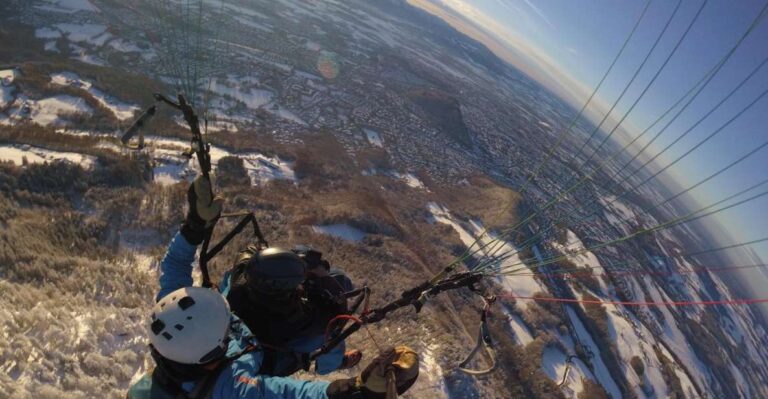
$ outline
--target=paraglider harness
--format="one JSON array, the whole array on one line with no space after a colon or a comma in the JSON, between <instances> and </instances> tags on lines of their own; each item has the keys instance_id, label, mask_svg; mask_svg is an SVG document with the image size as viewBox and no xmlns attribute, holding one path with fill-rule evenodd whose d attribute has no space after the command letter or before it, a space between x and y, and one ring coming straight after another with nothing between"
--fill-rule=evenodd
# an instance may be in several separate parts
<instances>
[{"instance_id":1,"label":"paraglider harness","mask_svg":"<svg viewBox=\"0 0 768 399\"><path fill-rule=\"evenodd\" d=\"M459 364L459 369L473 375L487 374L496 368L496 355L487 323L491 305L496 297L483 295L477 285L484 277L482 273L470 272L458 273L448 277L458 265L453 263L430 280L403 292L399 298L379 308L369 309L370 288L366 286L345 293L333 300L345 300L357 298L347 313L331 320L328 324L325 343L314 352L298 354L301 358L304 371L308 370L312 362L319 357L330 352L347 338L365 325L382 321L393 311L413 305L418 314L429 299L445 291L453 290L465 287L482 296L484 304L481 314L479 331L476 345L467 358ZM182 94L178 94L176 102L164 95L155 93L154 97L155 101L126 131L121 138L123 145L131 149L139 150L145 148L144 137L142 129L156 114L158 105L165 104L181 112L192 134L190 149L182 154L190 160L193 155L197 158L201 173L208 179L211 171L210 144L205 140L201 131L198 117L193 107ZM211 247L212 234L219 219L207 230L203 240L199 262L203 287L210 288L214 286L208 270L208 262L224 249L226 245L250 224L259 247L264 248L269 246L262 233L255 215L252 211L230 214L222 214L219 218L243 217L220 241ZM475 370L464 368L481 349L485 350L490 360L490 367L480 370ZM308 261L321 261L318 254L310 252ZM364 302L365 306L358 317L353 316ZM132 143L131 139L138 134L137 142ZM352 325L346 326L349 320L353 321ZM218 371L207 374L218 375ZM323 267L329 266L321 263Z\"/></svg>"}]
</instances>

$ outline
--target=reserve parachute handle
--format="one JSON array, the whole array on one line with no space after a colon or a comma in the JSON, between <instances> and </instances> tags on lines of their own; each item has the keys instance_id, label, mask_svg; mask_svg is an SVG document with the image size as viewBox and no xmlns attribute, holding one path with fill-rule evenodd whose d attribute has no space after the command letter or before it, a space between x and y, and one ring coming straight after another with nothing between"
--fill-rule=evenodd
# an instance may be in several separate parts
<instances>
[{"instance_id":1,"label":"reserve parachute handle","mask_svg":"<svg viewBox=\"0 0 768 399\"><path fill-rule=\"evenodd\" d=\"M182 94L177 94L177 102L162 94L154 93L155 103L142 113L137 119L125 132L120 139L124 147L134 150L142 150L145 146L143 130L156 114L158 105L165 104L181 112L192 134L190 148L181 155L188 158L196 157L202 175L210 181L211 166L210 145L204 137L200 129L199 119L193 107ZM252 226L254 235L260 248L268 248L268 243L262 233L254 212L240 212L236 213L223 213L219 218L242 218L235 227L231 230L216 244L209 250L212 234L218 222L218 218L206 233L203 241L199 263L202 279L202 286L208 288L213 286L207 266L209 261L224 249L227 244L250 224ZM211 198L215 198L214 187L210 184ZM132 143L133 136L137 136L137 140Z\"/></svg>"}]
</instances>

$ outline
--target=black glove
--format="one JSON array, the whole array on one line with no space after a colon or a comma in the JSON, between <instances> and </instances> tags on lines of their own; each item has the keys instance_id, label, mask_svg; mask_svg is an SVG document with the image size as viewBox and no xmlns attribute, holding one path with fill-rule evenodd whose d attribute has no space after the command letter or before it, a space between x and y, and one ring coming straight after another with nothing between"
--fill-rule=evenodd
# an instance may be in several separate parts
<instances>
[{"instance_id":1,"label":"black glove","mask_svg":"<svg viewBox=\"0 0 768 399\"><path fill-rule=\"evenodd\" d=\"M387 372L390 370L394 372L396 392L400 395L406 392L417 380L419 372L419 358L415 351L405 346L399 346L395 348L389 348L373 360L358 377L334 381L328 387L326 393L330 399L385 399L387 391Z\"/></svg>"},{"instance_id":2,"label":"black glove","mask_svg":"<svg viewBox=\"0 0 768 399\"><path fill-rule=\"evenodd\" d=\"M190 244L199 245L204 239L206 234L213 226L220 216L224 201L223 197L217 196L212 196L212 185L208 179L202 175L197 177L189 187L187 197L189 208L185 221L181 228L181 233Z\"/></svg>"}]
</instances>

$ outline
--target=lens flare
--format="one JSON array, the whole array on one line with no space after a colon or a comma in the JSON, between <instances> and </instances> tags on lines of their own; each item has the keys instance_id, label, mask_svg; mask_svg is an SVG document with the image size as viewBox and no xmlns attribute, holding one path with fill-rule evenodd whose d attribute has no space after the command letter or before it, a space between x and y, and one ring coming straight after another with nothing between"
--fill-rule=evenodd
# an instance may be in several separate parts
<instances>
[{"instance_id":1,"label":"lens flare","mask_svg":"<svg viewBox=\"0 0 768 399\"><path fill-rule=\"evenodd\" d=\"M329 79L335 79L339 74L339 64L334 53L326 51L322 51L318 57L317 66L316 66L318 71L324 78Z\"/></svg>"}]
</instances>

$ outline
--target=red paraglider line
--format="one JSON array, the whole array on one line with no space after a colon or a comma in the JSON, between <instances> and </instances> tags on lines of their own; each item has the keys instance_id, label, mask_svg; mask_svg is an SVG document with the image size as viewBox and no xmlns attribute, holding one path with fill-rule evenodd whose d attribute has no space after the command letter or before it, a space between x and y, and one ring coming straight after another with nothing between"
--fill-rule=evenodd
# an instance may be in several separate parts
<instances>
[{"instance_id":1,"label":"red paraglider line","mask_svg":"<svg viewBox=\"0 0 768 399\"><path fill-rule=\"evenodd\" d=\"M600 269L604 269L613 276L632 275L655 275L660 276L667 275L690 274L695 274L709 272L720 272L732 270L738 270L763 267L768 267L768 264L758 264L754 265L732 266L716 267L714 268L700 267L690 270L656 271L643 271L637 270L629 271L625 270L613 271L602 266L589 268L589 270L582 271L566 272L542 273L521 273L509 274L509 276L537 276L546 277L569 276L592 275L592 270Z\"/></svg>"},{"instance_id":2,"label":"red paraglider line","mask_svg":"<svg viewBox=\"0 0 768 399\"><path fill-rule=\"evenodd\" d=\"M746 299L719 300L699 301L627 301L605 300L592 300L565 298L549 297L518 296L511 294L503 294L499 297L510 299L521 300L532 300L544 302L574 303L587 304L612 305L637 306L683 306L702 305L706 306L723 305L742 305L762 303L768 303L768 298Z\"/></svg>"}]
</instances>

